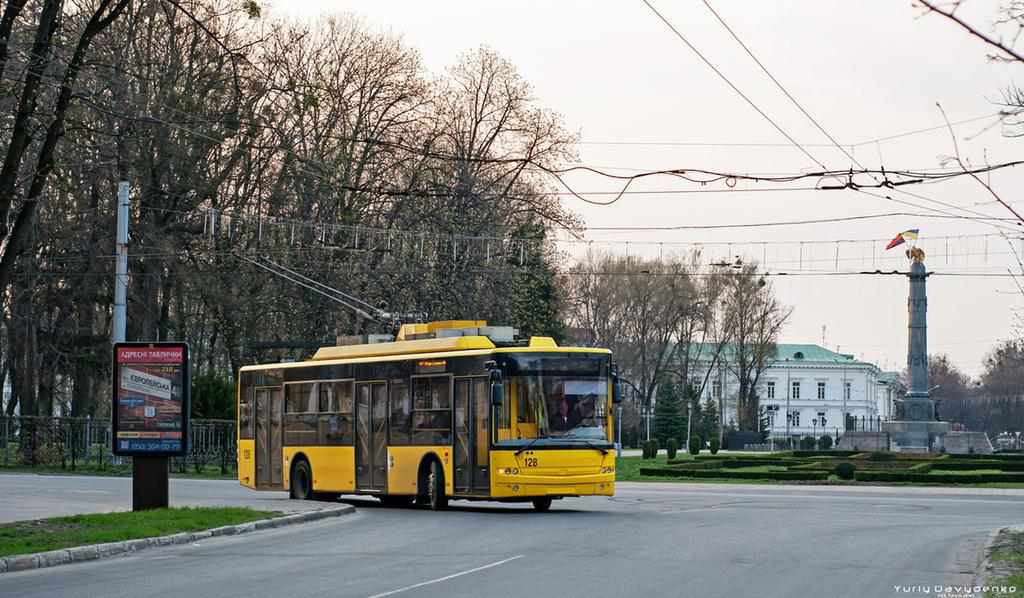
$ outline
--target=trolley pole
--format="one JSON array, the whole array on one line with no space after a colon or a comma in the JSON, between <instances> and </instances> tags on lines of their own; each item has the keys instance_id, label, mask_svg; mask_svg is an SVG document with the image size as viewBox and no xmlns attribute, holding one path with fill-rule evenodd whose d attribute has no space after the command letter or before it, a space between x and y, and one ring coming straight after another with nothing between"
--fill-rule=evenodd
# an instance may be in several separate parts
<instances>
[{"instance_id":1,"label":"trolley pole","mask_svg":"<svg viewBox=\"0 0 1024 598\"><path fill-rule=\"evenodd\" d=\"M113 343L125 341L126 333L126 314L128 271L128 263L127 259L129 200L129 182L121 181L118 185L116 244L117 255L115 281L114 316L112 338Z\"/></svg>"}]
</instances>

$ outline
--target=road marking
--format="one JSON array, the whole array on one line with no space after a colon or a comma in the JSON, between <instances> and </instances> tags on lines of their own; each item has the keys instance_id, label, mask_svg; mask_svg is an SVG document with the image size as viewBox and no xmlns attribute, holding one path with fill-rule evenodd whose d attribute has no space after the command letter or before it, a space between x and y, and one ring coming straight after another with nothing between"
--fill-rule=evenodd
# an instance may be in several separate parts
<instances>
[{"instance_id":1,"label":"road marking","mask_svg":"<svg viewBox=\"0 0 1024 598\"><path fill-rule=\"evenodd\" d=\"M509 558L464 571L431 580L418 583L386 592L373 595L367 598L381 598L425 586L445 581L498 566L525 557L521 554Z\"/></svg>"}]
</instances>

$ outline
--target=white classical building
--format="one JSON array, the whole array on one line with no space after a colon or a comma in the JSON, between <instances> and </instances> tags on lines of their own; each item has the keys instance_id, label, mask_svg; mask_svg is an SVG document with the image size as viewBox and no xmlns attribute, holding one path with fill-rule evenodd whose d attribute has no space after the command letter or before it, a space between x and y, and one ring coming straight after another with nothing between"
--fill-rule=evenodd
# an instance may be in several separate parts
<instances>
[{"instance_id":1,"label":"white classical building","mask_svg":"<svg viewBox=\"0 0 1024 598\"><path fill-rule=\"evenodd\" d=\"M843 413L849 414L857 429L877 429L878 421L893 417L898 390L898 376L893 373L882 372L876 365L856 360L853 355L838 353L814 344L778 344L775 359L761 375L757 385L763 417L767 422L770 437L822 436L826 434L835 438L844 432ZM701 360L703 367L696 368L701 378L711 364L711 371L701 401L711 399L718 403L722 424L727 427L736 423L739 382L728 367L729 350L726 346L719 363L714 364Z\"/></svg>"}]
</instances>

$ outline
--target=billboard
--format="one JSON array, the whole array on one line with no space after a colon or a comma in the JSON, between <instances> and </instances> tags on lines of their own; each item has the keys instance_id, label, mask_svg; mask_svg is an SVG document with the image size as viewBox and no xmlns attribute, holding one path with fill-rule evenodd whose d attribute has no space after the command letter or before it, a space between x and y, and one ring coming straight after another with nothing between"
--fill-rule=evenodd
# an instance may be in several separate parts
<instances>
[{"instance_id":1,"label":"billboard","mask_svg":"<svg viewBox=\"0 0 1024 598\"><path fill-rule=\"evenodd\" d=\"M114 343L112 416L113 420L113 453L124 456L181 456L187 454L190 399L189 349L187 344L162 342L134 343Z\"/></svg>"}]
</instances>

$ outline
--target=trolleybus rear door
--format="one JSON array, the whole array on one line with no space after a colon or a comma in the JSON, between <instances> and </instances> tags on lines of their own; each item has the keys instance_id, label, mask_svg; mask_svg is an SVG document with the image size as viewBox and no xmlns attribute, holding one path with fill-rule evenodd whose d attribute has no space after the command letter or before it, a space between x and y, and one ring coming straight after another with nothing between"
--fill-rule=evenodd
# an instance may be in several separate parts
<instances>
[{"instance_id":1,"label":"trolleybus rear door","mask_svg":"<svg viewBox=\"0 0 1024 598\"><path fill-rule=\"evenodd\" d=\"M276 487L282 485L282 426L283 396L280 387L256 389L256 487Z\"/></svg>"},{"instance_id":2,"label":"trolleybus rear door","mask_svg":"<svg viewBox=\"0 0 1024 598\"><path fill-rule=\"evenodd\" d=\"M386 428L387 420L386 383L356 383L356 484L358 490L381 491L385 489L387 471Z\"/></svg>"}]
</instances>

